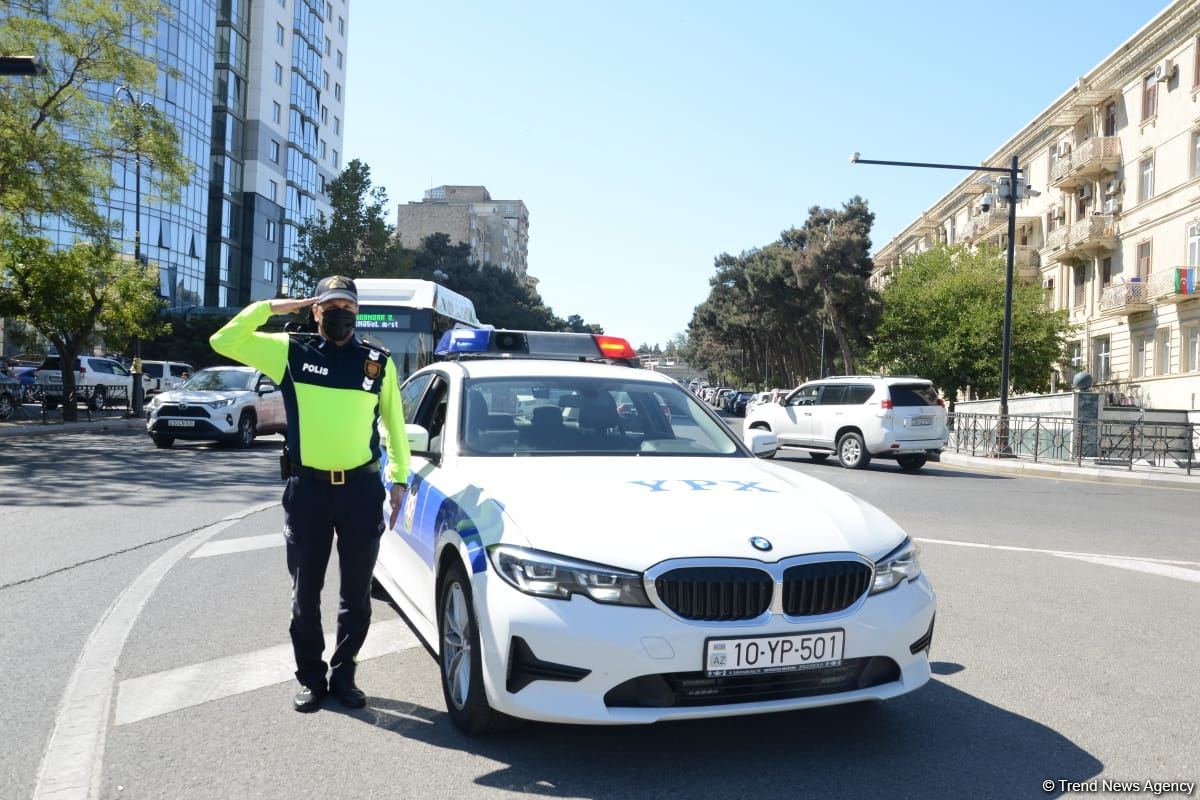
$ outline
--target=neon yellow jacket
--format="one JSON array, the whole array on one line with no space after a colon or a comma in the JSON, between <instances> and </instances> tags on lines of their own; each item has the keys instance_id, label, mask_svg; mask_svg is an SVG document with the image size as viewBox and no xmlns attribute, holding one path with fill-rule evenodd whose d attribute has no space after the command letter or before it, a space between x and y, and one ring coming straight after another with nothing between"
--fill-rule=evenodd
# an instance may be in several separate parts
<instances>
[{"instance_id":1,"label":"neon yellow jacket","mask_svg":"<svg viewBox=\"0 0 1200 800\"><path fill-rule=\"evenodd\" d=\"M356 468L381 456L378 421L382 420L386 433L387 477L391 482L407 483L411 459L402 404L389 353L362 342L357 336L343 347L313 334L262 333L256 330L271 317L269 301L260 301L245 308L209 339L214 351L262 371L280 385L284 398L288 423L286 438L291 459L305 466L325 470Z\"/></svg>"}]
</instances>

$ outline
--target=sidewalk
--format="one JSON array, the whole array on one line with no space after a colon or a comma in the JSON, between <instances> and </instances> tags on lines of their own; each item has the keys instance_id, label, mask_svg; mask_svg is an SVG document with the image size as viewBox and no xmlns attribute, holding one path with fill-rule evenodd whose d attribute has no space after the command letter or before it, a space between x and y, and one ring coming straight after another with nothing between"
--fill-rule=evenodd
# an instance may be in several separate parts
<instances>
[{"instance_id":1,"label":"sidewalk","mask_svg":"<svg viewBox=\"0 0 1200 800\"><path fill-rule=\"evenodd\" d=\"M93 416L93 420L89 422L86 417L86 412L80 411L78 421L67 423L62 420L60 413L54 412L44 424L39 414L29 415L21 414L20 418L6 421L0 421L0 440L32 436L59 435L74 433L99 433L128 430L145 430L146 422L145 418L132 418L124 416Z\"/></svg>"},{"instance_id":2,"label":"sidewalk","mask_svg":"<svg viewBox=\"0 0 1200 800\"><path fill-rule=\"evenodd\" d=\"M1200 490L1200 468L1193 467L1191 477L1182 469L1135 464L1132 472L1128 468L1118 467L1080 466L1054 462L1036 462L1026 459L999 459L983 456L972 456L951 451L942 451L940 463L944 465L988 472L1036 477L1085 480L1109 483L1152 487Z\"/></svg>"}]
</instances>

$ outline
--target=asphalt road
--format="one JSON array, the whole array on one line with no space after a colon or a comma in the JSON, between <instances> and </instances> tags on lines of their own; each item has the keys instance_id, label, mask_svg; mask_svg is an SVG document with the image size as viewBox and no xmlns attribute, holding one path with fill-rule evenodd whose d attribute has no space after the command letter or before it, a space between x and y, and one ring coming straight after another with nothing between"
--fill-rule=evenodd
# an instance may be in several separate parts
<instances>
[{"instance_id":1,"label":"asphalt road","mask_svg":"<svg viewBox=\"0 0 1200 800\"><path fill-rule=\"evenodd\" d=\"M885 509L923 544L922 562L940 596L931 684L893 702L765 716L628 729L532 725L489 739L460 736L445 715L434 662L382 597L358 679L371 698L366 710L350 712L333 703L312 716L290 710L289 587L283 554L278 495L275 436L246 451L201 444L157 452L143 434L26 439L0 442L0 742L0 798L22 798L52 787L88 741L100 767L84 781L104 798L321 797L872 797L1037 797L1071 795L1042 781L1094 779L1194 781L1200 778L1197 620L1200 616L1200 492L992 475L935 466L912 476L883 461L860 473L785 455L780 463L831 482ZM334 625L336 578L325 589L326 630ZM96 671L98 651L108 652L116 673ZM94 736L71 723L95 714ZM88 689L111 684L111 698ZM123 620L129 635L113 639Z\"/></svg>"}]
</instances>

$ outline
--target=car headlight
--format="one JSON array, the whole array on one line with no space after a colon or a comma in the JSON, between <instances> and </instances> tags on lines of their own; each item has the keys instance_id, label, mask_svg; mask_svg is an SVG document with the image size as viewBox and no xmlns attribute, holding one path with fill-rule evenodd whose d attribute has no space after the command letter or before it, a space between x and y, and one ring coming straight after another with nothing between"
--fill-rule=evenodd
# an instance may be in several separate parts
<instances>
[{"instance_id":1,"label":"car headlight","mask_svg":"<svg viewBox=\"0 0 1200 800\"><path fill-rule=\"evenodd\" d=\"M569 599L572 594L584 595L599 603L650 607L640 574L589 562L573 560L549 553L507 545L494 545L488 548L488 554L498 574L513 587L527 594L548 598Z\"/></svg>"},{"instance_id":2,"label":"car headlight","mask_svg":"<svg viewBox=\"0 0 1200 800\"><path fill-rule=\"evenodd\" d=\"M234 404L236 400L232 398L224 399L206 402L205 405L215 409L230 406Z\"/></svg>"},{"instance_id":3,"label":"car headlight","mask_svg":"<svg viewBox=\"0 0 1200 800\"><path fill-rule=\"evenodd\" d=\"M906 580L914 580L922 573L918 562L919 548L911 539L906 538L900 545L876 563L871 595L892 589Z\"/></svg>"}]
</instances>

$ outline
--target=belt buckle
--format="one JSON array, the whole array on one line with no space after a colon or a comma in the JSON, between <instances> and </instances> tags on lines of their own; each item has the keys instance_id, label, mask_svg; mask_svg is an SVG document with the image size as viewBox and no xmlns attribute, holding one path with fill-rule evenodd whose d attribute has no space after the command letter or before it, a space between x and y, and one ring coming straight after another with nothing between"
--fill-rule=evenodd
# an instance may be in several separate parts
<instances>
[{"instance_id":1,"label":"belt buckle","mask_svg":"<svg viewBox=\"0 0 1200 800\"><path fill-rule=\"evenodd\" d=\"M345 485L345 470L330 470L330 481L332 485L336 486Z\"/></svg>"}]
</instances>

